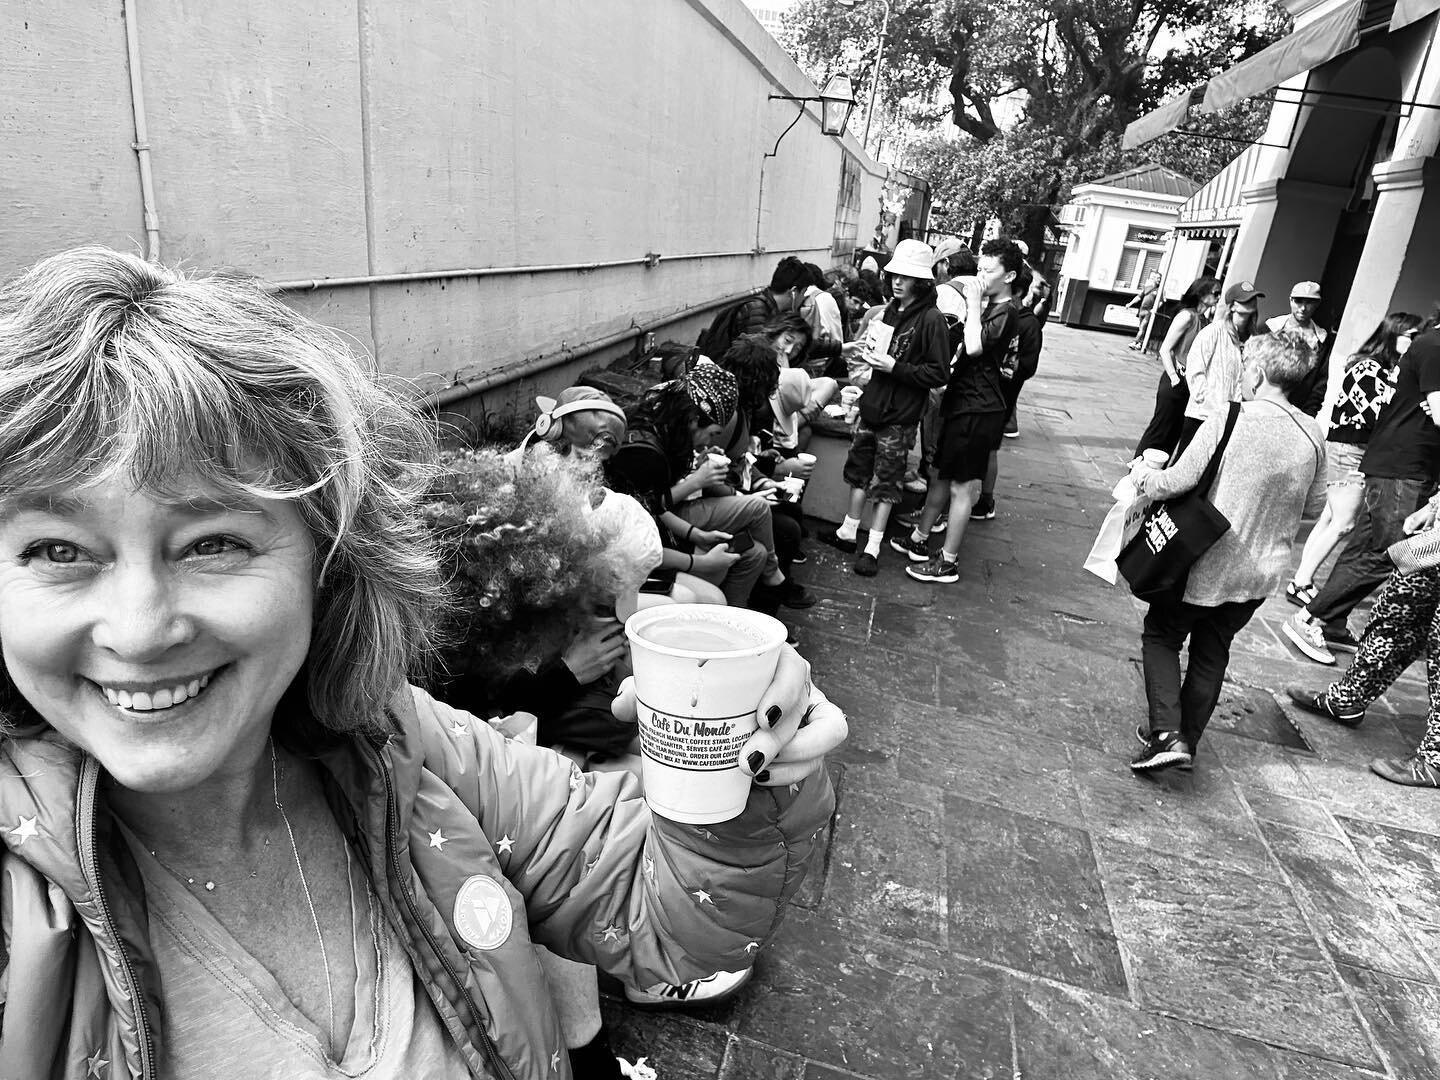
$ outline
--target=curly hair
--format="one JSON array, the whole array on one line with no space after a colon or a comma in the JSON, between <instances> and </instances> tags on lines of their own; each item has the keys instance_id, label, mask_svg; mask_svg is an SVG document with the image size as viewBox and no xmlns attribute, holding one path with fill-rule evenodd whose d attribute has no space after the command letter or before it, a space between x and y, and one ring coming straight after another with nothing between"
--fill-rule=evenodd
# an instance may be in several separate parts
<instances>
[{"instance_id":1,"label":"curly hair","mask_svg":"<svg viewBox=\"0 0 1440 1080\"><path fill-rule=\"evenodd\" d=\"M229 276L191 277L112 250L90 246L52 256L0 289L0 500L52 495L117 477L163 497L193 495L198 485L227 496L293 502L316 547L314 624L309 652L291 693L304 689L313 718L334 732L383 727L385 704L420 664L430 646L438 580L433 548L416 511L434 455L434 432L334 333L272 299L255 281ZM0 664L0 720L20 728L41 721Z\"/></svg>"},{"instance_id":2,"label":"curly hair","mask_svg":"<svg viewBox=\"0 0 1440 1080\"><path fill-rule=\"evenodd\" d=\"M657 439L671 469L672 477L682 476L688 471L694 452L692 425L699 423L700 411L686 391L679 379L657 385L644 392L634 409L628 410L631 431L642 430L648 432Z\"/></svg>"},{"instance_id":3,"label":"curly hair","mask_svg":"<svg viewBox=\"0 0 1440 1080\"><path fill-rule=\"evenodd\" d=\"M778 386L779 374L773 340L764 333L753 333L737 338L718 361L719 366L736 376L739 391L738 408L742 414L748 416L768 406L769 399Z\"/></svg>"},{"instance_id":4,"label":"curly hair","mask_svg":"<svg viewBox=\"0 0 1440 1080\"><path fill-rule=\"evenodd\" d=\"M439 669L449 675L485 667L499 679L521 668L532 668L561 651L587 623L600 602L617 594L622 579L588 511L602 494L595 468L575 458L563 458L542 446L512 463L494 449L442 453L439 474L420 516L437 541L450 599L440 638Z\"/></svg>"}]
</instances>

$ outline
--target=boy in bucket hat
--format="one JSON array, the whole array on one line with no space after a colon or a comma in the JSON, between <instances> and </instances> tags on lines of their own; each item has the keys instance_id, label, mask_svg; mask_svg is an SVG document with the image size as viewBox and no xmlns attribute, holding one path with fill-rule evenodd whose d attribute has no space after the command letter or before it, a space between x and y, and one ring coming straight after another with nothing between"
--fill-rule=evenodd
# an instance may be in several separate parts
<instances>
[{"instance_id":1,"label":"boy in bucket hat","mask_svg":"<svg viewBox=\"0 0 1440 1080\"><path fill-rule=\"evenodd\" d=\"M877 349L862 340L844 344L845 357L861 357L873 372L860 400L859 412L843 474L851 492L847 514L839 527L821 538L842 551L857 552L858 534L866 502L873 504L867 542L854 563L854 573L873 577L878 571L878 557L891 510L901 499L909 452L914 445L918 424L932 388L945 385L949 372L948 332L945 320L937 308L933 273L934 253L927 243L911 239L901 241L884 269L891 279L894 296L879 319L889 329L871 338L871 342L883 342L888 333L888 347Z\"/></svg>"}]
</instances>

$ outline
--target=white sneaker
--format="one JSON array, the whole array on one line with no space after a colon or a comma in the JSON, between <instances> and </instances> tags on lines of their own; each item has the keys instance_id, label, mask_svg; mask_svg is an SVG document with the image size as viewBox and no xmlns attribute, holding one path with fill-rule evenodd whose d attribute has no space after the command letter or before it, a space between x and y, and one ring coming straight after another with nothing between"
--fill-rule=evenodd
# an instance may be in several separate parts
<instances>
[{"instance_id":1,"label":"white sneaker","mask_svg":"<svg viewBox=\"0 0 1440 1080\"><path fill-rule=\"evenodd\" d=\"M1327 665L1334 665L1337 660L1326 644L1322 627L1310 621L1303 612L1298 612L1285 621L1282 628L1284 633L1300 652L1316 662Z\"/></svg>"},{"instance_id":2,"label":"white sneaker","mask_svg":"<svg viewBox=\"0 0 1440 1080\"><path fill-rule=\"evenodd\" d=\"M642 990L626 985L624 991L627 1001L636 1007L651 1009L675 1009L718 1004L729 999L749 981L754 969L746 969L738 972L719 971L697 980L678 985L661 983Z\"/></svg>"}]
</instances>

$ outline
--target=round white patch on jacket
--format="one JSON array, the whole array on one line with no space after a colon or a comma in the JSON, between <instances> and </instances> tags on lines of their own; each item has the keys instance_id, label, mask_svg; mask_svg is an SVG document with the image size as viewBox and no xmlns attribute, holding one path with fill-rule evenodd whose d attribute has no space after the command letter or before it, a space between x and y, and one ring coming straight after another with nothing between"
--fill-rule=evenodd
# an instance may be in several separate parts
<instances>
[{"instance_id":1,"label":"round white patch on jacket","mask_svg":"<svg viewBox=\"0 0 1440 1080\"><path fill-rule=\"evenodd\" d=\"M455 903L453 921L460 936L471 947L481 950L494 950L506 941L512 929L513 915L509 900L501 885L492 878L480 874L469 878L459 890Z\"/></svg>"}]
</instances>

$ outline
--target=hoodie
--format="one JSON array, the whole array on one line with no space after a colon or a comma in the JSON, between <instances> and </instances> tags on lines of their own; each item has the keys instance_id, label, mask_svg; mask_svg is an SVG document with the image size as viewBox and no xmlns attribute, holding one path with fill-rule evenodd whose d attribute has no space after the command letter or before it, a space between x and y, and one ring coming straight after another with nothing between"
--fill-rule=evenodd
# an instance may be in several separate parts
<instances>
[{"instance_id":1,"label":"hoodie","mask_svg":"<svg viewBox=\"0 0 1440 1080\"><path fill-rule=\"evenodd\" d=\"M889 351L897 363L891 372L875 371L860 400L860 417L869 428L917 423L925 409L930 389L944 386L949 375L949 349L947 323L938 308L933 292L901 311L896 301L890 301L882 316L882 321L895 327Z\"/></svg>"}]
</instances>

